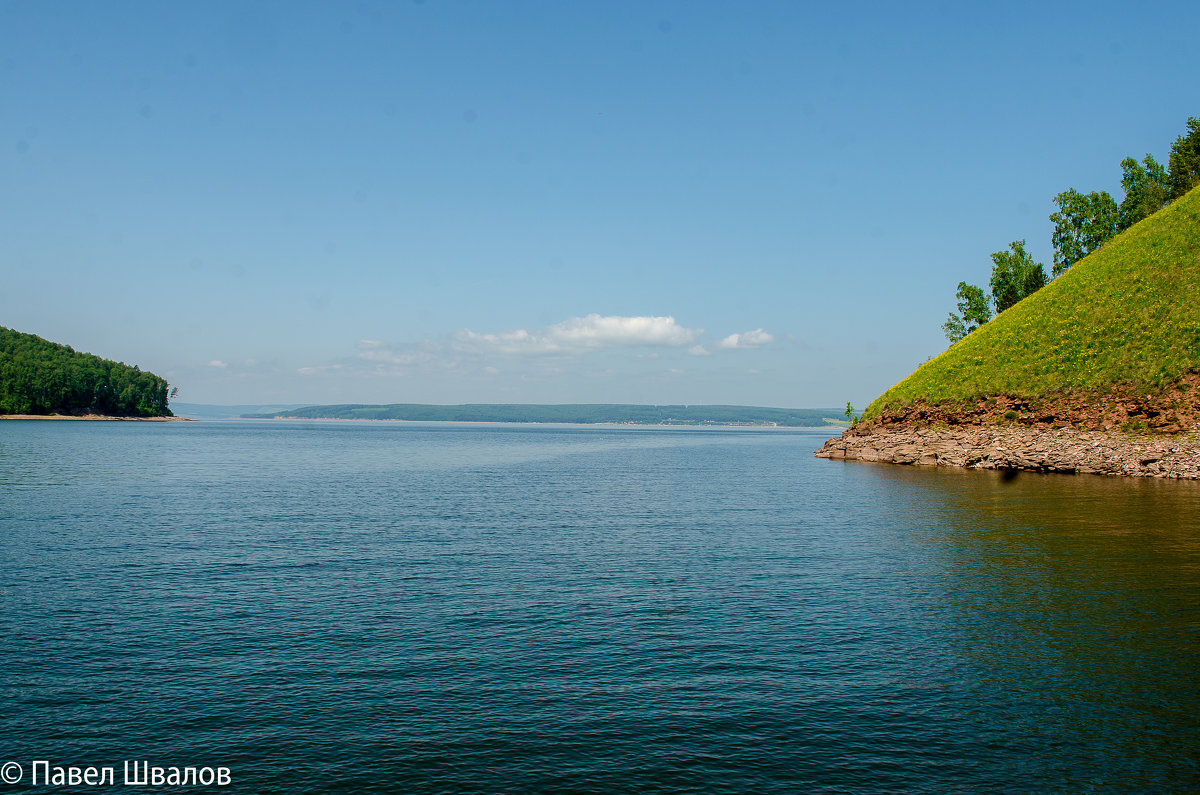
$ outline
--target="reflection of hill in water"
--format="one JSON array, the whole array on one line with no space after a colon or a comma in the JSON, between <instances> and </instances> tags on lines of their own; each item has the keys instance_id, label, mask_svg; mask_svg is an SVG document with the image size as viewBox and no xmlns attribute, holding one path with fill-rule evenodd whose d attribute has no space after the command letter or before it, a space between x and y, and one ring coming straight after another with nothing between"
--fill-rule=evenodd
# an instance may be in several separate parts
<instances>
[{"instance_id":1,"label":"reflection of hill in water","mask_svg":"<svg viewBox=\"0 0 1200 795\"><path fill-rule=\"evenodd\" d=\"M928 550L930 568L922 570L922 584L939 583L942 588L923 594L941 620L930 626L929 643L945 647L936 656L955 655L976 680L980 709L990 715L1004 715L1013 723L1003 731L1011 739L1014 725L1032 739L1106 736L1129 754L1123 765L1198 770L1200 685L1194 675L1200 644L1200 483L1022 474L1008 480L1000 473L879 466L860 467L896 499L896 542ZM1076 772L1091 763L1101 772L1111 759L1075 760ZM1097 746L1069 741L1081 750Z\"/></svg>"}]
</instances>

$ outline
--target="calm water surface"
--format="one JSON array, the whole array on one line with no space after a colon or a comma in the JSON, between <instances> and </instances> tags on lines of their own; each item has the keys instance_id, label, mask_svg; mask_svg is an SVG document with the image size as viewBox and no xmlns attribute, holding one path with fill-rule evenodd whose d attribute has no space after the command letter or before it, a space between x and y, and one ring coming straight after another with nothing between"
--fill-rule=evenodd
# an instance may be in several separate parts
<instances>
[{"instance_id":1,"label":"calm water surface","mask_svg":"<svg viewBox=\"0 0 1200 795\"><path fill-rule=\"evenodd\" d=\"M811 455L829 433L806 431L266 422L126 423L4 422L0 428L0 758L23 764L28 785L31 759L78 765L110 765L141 758L154 764L228 766L238 792L584 793L999 792L1200 792L1200 489L1194 484L916 469L823 461Z\"/></svg>"}]
</instances>

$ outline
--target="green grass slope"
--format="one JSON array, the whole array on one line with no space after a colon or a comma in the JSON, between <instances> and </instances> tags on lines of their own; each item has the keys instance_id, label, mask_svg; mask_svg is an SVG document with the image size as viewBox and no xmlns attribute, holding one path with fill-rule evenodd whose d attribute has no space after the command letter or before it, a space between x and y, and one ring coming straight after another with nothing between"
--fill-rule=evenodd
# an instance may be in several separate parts
<instances>
[{"instance_id":1,"label":"green grass slope","mask_svg":"<svg viewBox=\"0 0 1200 795\"><path fill-rule=\"evenodd\" d=\"M1125 231L1039 291L1004 312L885 392L864 413L868 420L886 410L921 401L931 404L946 404L1000 394L1029 399L1066 391L1101 390L1120 384L1154 389L1172 382L1200 364L1200 191L1198 187L1171 205Z\"/></svg>"}]
</instances>

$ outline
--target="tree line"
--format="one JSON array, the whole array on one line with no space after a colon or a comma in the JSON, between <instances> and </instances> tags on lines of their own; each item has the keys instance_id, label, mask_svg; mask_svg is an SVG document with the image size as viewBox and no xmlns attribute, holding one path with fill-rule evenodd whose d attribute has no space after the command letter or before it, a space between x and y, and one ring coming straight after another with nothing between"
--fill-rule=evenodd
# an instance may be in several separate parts
<instances>
[{"instance_id":1,"label":"tree line","mask_svg":"<svg viewBox=\"0 0 1200 795\"><path fill-rule=\"evenodd\" d=\"M175 392L163 378L133 366L74 351L71 347L47 341L38 336L0 327L0 414L99 414L113 416L173 416L167 404Z\"/></svg>"},{"instance_id":2,"label":"tree line","mask_svg":"<svg viewBox=\"0 0 1200 795\"><path fill-rule=\"evenodd\" d=\"M1178 136L1172 145L1166 168L1147 153L1141 162L1130 156L1121 161L1123 198L1119 205L1107 191L1095 191L1085 195L1073 188L1055 195L1053 201L1058 209L1048 217L1054 225L1052 244L1054 253L1052 277L1058 277L1120 232L1155 213L1200 183L1200 117L1187 120L1187 132ZM988 291L961 281L956 290L957 312L951 312L941 328L952 345L1020 300L1045 286L1048 280L1044 265L1035 261L1025 250L1025 240L1011 242L1009 250L991 254L993 265Z\"/></svg>"}]
</instances>

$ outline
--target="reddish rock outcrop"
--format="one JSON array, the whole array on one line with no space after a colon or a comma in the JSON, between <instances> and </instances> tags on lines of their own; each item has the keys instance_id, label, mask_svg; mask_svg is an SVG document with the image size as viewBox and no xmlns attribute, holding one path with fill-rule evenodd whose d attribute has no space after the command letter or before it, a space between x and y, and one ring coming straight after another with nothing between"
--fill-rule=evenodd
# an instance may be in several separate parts
<instances>
[{"instance_id":1,"label":"reddish rock outcrop","mask_svg":"<svg viewBox=\"0 0 1200 795\"><path fill-rule=\"evenodd\" d=\"M816 453L818 457L932 466L949 466L988 469L1004 469L1168 478L1200 479L1200 441L1194 436L1159 436L1062 428L1056 429L992 426L918 427L872 424L851 427L839 437L830 440Z\"/></svg>"},{"instance_id":2,"label":"reddish rock outcrop","mask_svg":"<svg viewBox=\"0 0 1200 795\"><path fill-rule=\"evenodd\" d=\"M1124 386L1102 395L1086 392L1053 395L1035 400L998 396L965 404L932 406L920 403L897 409L846 430L841 436L830 440L815 454L819 457L920 465L1100 474L1123 476L1200 479L1200 373L1192 372L1167 388L1151 393Z\"/></svg>"},{"instance_id":3,"label":"reddish rock outcrop","mask_svg":"<svg viewBox=\"0 0 1200 795\"><path fill-rule=\"evenodd\" d=\"M1016 424L1032 427L1049 428L1070 426L1082 429L1115 431L1135 429L1167 434L1200 429L1200 371L1193 371L1164 388L1152 391L1128 385L1114 387L1102 393L1083 390L1053 394L1034 399L1000 395L960 404L932 405L920 402L889 410L875 420L884 424L1004 425Z\"/></svg>"}]
</instances>

